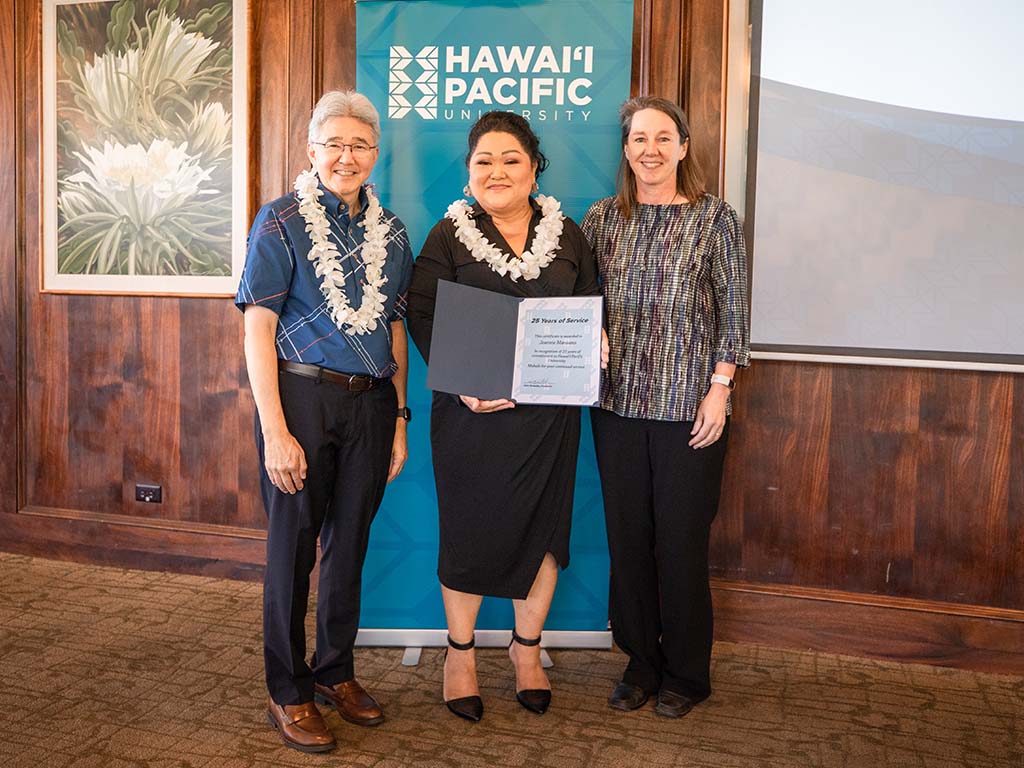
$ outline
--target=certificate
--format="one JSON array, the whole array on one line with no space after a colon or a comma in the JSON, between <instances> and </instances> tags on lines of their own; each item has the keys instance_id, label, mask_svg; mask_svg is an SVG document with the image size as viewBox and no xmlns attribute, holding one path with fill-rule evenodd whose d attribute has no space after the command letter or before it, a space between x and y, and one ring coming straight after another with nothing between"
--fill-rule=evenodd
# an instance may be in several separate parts
<instances>
[{"instance_id":1,"label":"certificate","mask_svg":"<svg viewBox=\"0 0 1024 768\"><path fill-rule=\"evenodd\" d=\"M439 280L426 385L432 390L487 399L507 398L519 403L569 405L595 405L599 398L602 300L599 296L587 297L521 298Z\"/></svg>"}]
</instances>

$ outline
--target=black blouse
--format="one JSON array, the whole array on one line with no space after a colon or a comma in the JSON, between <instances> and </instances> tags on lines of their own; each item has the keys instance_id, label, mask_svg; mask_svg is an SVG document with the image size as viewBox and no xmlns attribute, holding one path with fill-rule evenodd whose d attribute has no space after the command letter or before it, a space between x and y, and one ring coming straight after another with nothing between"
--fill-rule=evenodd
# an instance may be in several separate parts
<instances>
[{"instance_id":1,"label":"black blouse","mask_svg":"<svg viewBox=\"0 0 1024 768\"><path fill-rule=\"evenodd\" d=\"M554 260L533 280L518 279L514 281L493 271L488 263L475 260L468 249L456 239L454 222L447 218L442 219L432 228L414 265L412 282L409 290L407 320L411 336L419 351L428 362L438 280L447 280L509 295L531 298L600 294L596 265L591 246L575 222L566 216ZM488 215L477 203L471 215L476 225L487 239L507 254L514 253ZM539 206L531 199L534 210L527 238L527 250L531 247L542 215Z\"/></svg>"}]
</instances>

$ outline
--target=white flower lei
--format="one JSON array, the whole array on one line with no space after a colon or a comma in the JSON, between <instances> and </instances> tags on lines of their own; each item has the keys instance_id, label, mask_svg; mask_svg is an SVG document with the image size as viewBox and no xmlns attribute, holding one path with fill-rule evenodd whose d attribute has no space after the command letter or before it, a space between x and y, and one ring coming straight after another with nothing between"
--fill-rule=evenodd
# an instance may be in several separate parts
<instances>
[{"instance_id":1,"label":"white flower lei","mask_svg":"<svg viewBox=\"0 0 1024 768\"><path fill-rule=\"evenodd\" d=\"M541 208L543 215L537 226L533 243L533 251L524 251L520 258L510 258L484 237L470 216L472 209L464 198L453 202L447 210L446 216L456 224L455 234L458 240L467 247L475 260L487 263L493 271L502 276L508 274L514 282L521 276L525 281L537 278L542 270L554 260L554 251L559 247L559 239L563 229L563 217L559 201L550 196L538 195L536 199Z\"/></svg>"},{"instance_id":2,"label":"white flower lei","mask_svg":"<svg viewBox=\"0 0 1024 768\"><path fill-rule=\"evenodd\" d=\"M332 321L349 335L364 334L375 330L378 321L384 314L385 295L380 290L387 280L382 271L387 257L386 243L389 227L383 220L383 210L376 196L367 188L368 205L363 224L367 233L362 248L365 277L362 300L358 310L351 307L344 289L345 280L337 247L330 239L330 226L324 207L318 200L323 193L320 188L317 174L310 169L299 174L295 181L300 213L306 221L306 230L312 243L307 259L315 263L315 273L323 278L320 288L326 300Z\"/></svg>"}]
</instances>

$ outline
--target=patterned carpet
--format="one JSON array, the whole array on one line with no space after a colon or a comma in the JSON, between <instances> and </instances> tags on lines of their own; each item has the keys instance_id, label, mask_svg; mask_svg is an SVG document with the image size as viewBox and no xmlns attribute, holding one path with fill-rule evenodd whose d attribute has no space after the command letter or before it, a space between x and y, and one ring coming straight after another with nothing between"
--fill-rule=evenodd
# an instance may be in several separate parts
<instances>
[{"instance_id":1,"label":"patterned carpet","mask_svg":"<svg viewBox=\"0 0 1024 768\"><path fill-rule=\"evenodd\" d=\"M313 766L516 768L620 767L753 768L1024 768L1024 680L948 669L721 643L716 646L713 673L716 695L678 722L654 716L651 706L631 714L609 710L603 701L622 668L624 658L616 652L552 650L553 709L541 718L515 704L509 663L503 651L486 649L478 657L486 709L485 721L473 725L450 716L440 702L441 650L425 650L419 667L401 667L401 649L358 649L357 666L361 680L383 702L389 719L378 728L360 728L326 715L341 744L335 752L313 757L284 748L264 720L258 584L88 566L0 554L0 762L4 768L79 768Z\"/></svg>"}]
</instances>

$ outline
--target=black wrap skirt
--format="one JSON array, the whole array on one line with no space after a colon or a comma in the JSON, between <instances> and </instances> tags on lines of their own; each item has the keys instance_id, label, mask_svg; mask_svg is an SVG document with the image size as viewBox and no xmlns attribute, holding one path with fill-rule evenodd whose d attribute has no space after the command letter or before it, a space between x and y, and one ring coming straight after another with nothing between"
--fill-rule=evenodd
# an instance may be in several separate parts
<instances>
[{"instance_id":1,"label":"black wrap skirt","mask_svg":"<svg viewBox=\"0 0 1024 768\"><path fill-rule=\"evenodd\" d=\"M520 599L527 597L546 552L551 552L562 569L568 566L572 505L580 429L580 410L574 407L520 405L496 413L476 414L463 405L457 396L434 392L431 419L432 453L439 507L440 535L438 574L442 584L460 592Z\"/></svg>"}]
</instances>

